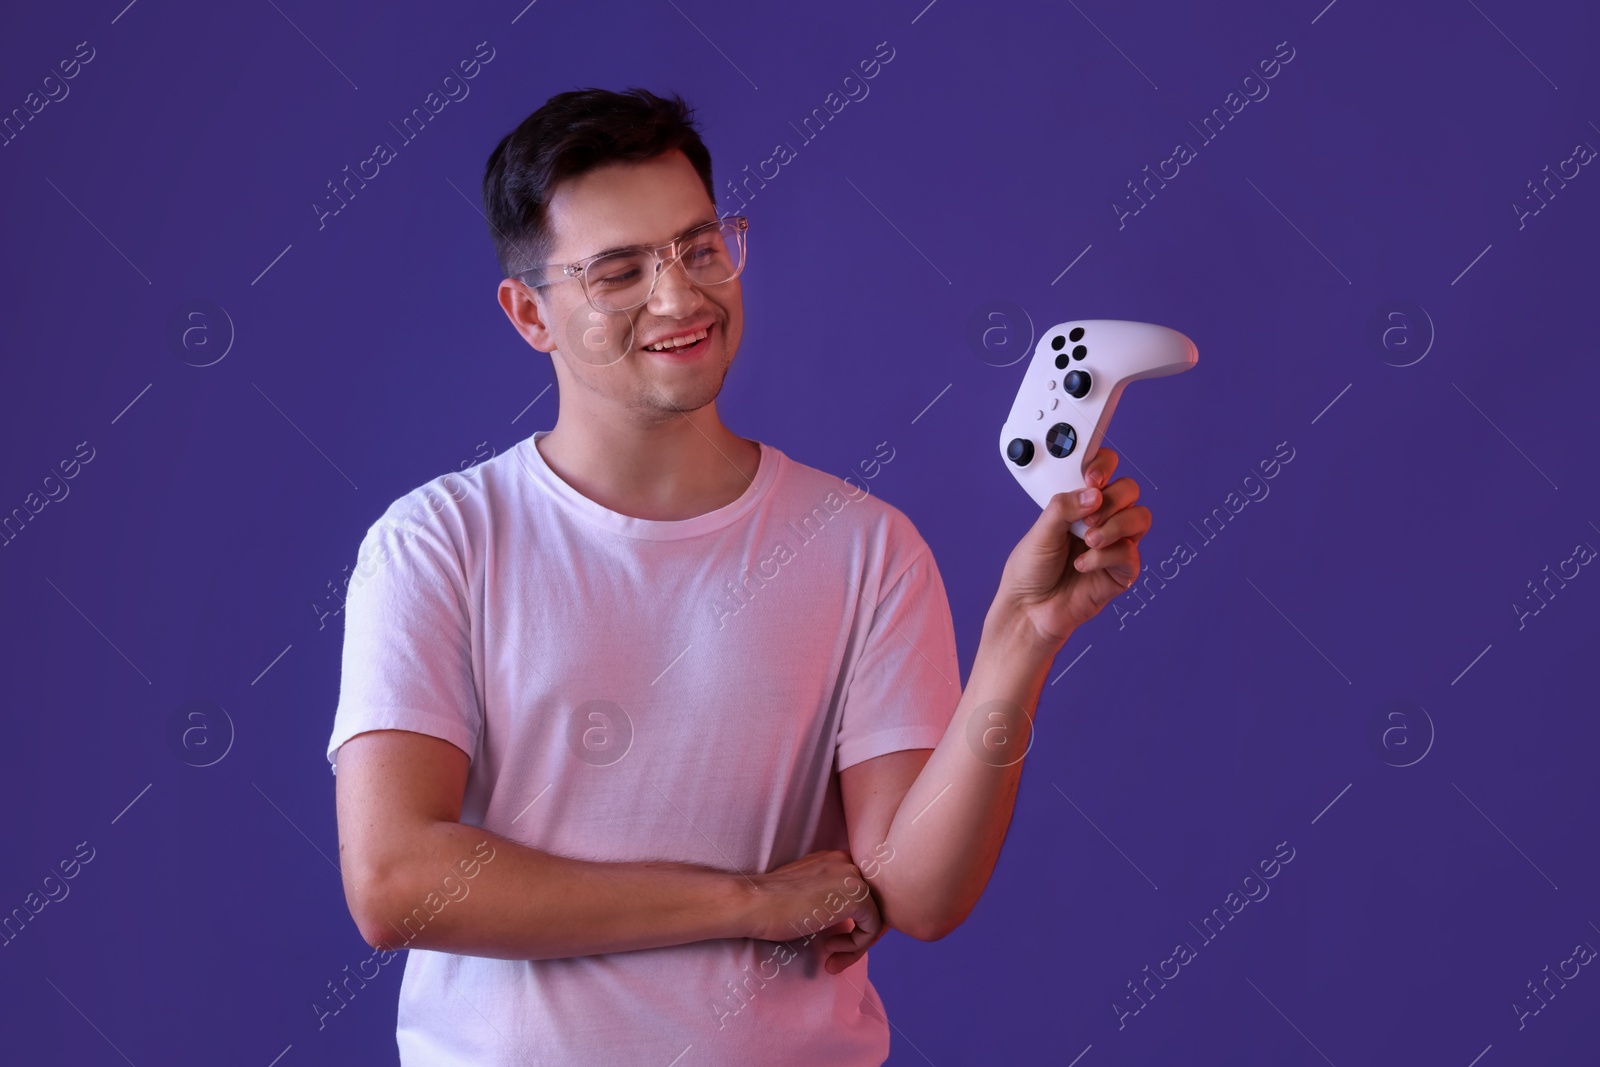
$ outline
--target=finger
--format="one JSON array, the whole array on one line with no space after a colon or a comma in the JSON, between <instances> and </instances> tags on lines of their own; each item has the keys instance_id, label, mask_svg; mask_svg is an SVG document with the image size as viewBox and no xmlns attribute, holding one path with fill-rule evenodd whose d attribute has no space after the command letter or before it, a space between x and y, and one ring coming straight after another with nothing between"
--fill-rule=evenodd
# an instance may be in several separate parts
<instances>
[{"instance_id":1,"label":"finger","mask_svg":"<svg viewBox=\"0 0 1600 1067\"><path fill-rule=\"evenodd\" d=\"M1112 449L1101 447L1097 452L1084 471L1086 483L1097 488L1102 488L1110 483L1120 457Z\"/></svg>"},{"instance_id":2,"label":"finger","mask_svg":"<svg viewBox=\"0 0 1600 1067\"><path fill-rule=\"evenodd\" d=\"M1081 572L1088 573L1098 570L1103 571L1118 585L1125 588L1132 585L1137 577L1139 569L1139 558L1137 546L1129 540L1121 539L1108 547L1091 549L1079 556L1074 562L1074 567Z\"/></svg>"},{"instance_id":3,"label":"finger","mask_svg":"<svg viewBox=\"0 0 1600 1067\"><path fill-rule=\"evenodd\" d=\"M1130 478L1124 477L1113 482L1102 491L1102 502L1084 520L1086 524L1092 527L1103 522L1114 513L1134 503L1139 498L1140 492L1138 484Z\"/></svg>"},{"instance_id":4,"label":"finger","mask_svg":"<svg viewBox=\"0 0 1600 1067\"><path fill-rule=\"evenodd\" d=\"M882 936L882 929L869 935L859 928L851 934L834 937L824 947L826 956L824 964L829 973L837 973L849 967L862 958L870 947Z\"/></svg>"},{"instance_id":5,"label":"finger","mask_svg":"<svg viewBox=\"0 0 1600 1067\"><path fill-rule=\"evenodd\" d=\"M1049 545L1056 545L1061 539L1061 530L1073 521L1087 518L1104 504L1104 493L1097 487L1086 487L1081 489L1059 492L1054 494L1027 536Z\"/></svg>"},{"instance_id":6,"label":"finger","mask_svg":"<svg viewBox=\"0 0 1600 1067\"><path fill-rule=\"evenodd\" d=\"M1083 540L1090 548L1107 547L1123 537L1135 543L1150 529L1152 518L1150 510L1141 505L1126 508L1113 514L1102 523L1090 529Z\"/></svg>"}]
</instances>

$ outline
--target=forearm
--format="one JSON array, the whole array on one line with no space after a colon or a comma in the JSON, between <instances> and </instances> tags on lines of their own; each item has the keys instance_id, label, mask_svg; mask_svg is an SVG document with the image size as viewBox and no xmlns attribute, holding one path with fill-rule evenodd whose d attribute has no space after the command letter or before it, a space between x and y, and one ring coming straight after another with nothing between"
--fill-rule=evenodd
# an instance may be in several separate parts
<instances>
[{"instance_id":1,"label":"forearm","mask_svg":"<svg viewBox=\"0 0 1600 1067\"><path fill-rule=\"evenodd\" d=\"M602 862L573 859L536 850L471 825L439 821L419 831L407 842L406 859L373 885L359 922L369 943L384 949L418 948L505 959L543 959L669 946L707 939L746 936L750 916L743 876L694 864L666 861Z\"/></svg>"},{"instance_id":2,"label":"forearm","mask_svg":"<svg viewBox=\"0 0 1600 1067\"><path fill-rule=\"evenodd\" d=\"M986 621L971 673L949 726L899 806L888 833L889 857L869 878L888 925L943 936L962 922L977 902L995 866L1011 819L1035 711L1055 650L1042 645L1014 621L992 610Z\"/></svg>"}]
</instances>

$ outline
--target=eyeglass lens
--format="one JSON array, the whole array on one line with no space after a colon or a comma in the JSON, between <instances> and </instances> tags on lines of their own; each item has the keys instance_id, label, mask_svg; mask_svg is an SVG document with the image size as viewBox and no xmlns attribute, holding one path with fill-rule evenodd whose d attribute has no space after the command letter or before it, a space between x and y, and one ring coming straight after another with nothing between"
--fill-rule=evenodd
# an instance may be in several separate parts
<instances>
[{"instance_id":1,"label":"eyeglass lens","mask_svg":"<svg viewBox=\"0 0 1600 1067\"><path fill-rule=\"evenodd\" d=\"M654 253L647 251L628 251L600 258L588 264L584 279L589 298L599 310L622 311L638 306L647 300L654 282L656 261ZM686 275L698 285L714 285L729 281L739 273L743 264L744 247L737 225L725 219L718 227L711 227L688 236L679 243L680 263Z\"/></svg>"}]
</instances>

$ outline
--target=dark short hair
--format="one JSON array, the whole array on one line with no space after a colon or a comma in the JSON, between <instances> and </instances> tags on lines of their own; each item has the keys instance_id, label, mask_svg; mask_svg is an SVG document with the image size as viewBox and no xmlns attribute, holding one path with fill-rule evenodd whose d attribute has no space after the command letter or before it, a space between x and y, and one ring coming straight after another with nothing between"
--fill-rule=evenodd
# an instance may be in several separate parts
<instances>
[{"instance_id":1,"label":"dark short hair","mask_svg":"<svg viewBox=\"0 0 1600 1067\"><path fill-rule=\"evenodd\" d=\"M711 200L715 203L710 156L693 121L693 110L676 92L663 97L639 87L620 92L591 88L555 94L500 141L488 159L482 189L486 220L503 275L508 277L546 263L554 244L548 217L548 203L559 183L610 163L647 161L675 149L682 151L697 171Z\"/></svg>"}]
</instances>

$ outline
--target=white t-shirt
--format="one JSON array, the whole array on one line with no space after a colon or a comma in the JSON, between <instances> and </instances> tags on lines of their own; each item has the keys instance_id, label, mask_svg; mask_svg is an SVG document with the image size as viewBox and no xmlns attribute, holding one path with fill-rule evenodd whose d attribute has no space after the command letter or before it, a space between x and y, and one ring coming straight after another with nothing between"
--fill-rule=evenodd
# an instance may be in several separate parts
<instances>
[{"instance_id":1,"label":"white t-shirt","mask_svg":"<svg viewBox=\"0 0 1600 1067\"><path fill-rule=\"evenodd\" d=\"M962 690L951 613L934 556L907 516L855 483L795 461L763 442L757 475L737 501L678 522L624 517L581 495L548 467L534 443L543 431L475 467L432 480L395 501L365 536L347 594L341 684L328 758L351 736L373 729L405 729L446 739L471 756L461 820L545 852L600 861L680 860L748 874L769 871L818 849L849 849L837 770L891 751L937 746ZM822 970L816 947L797 936L787 943L731 937L654 949L528 961L410 949L399 995L397 1039L402 1067L501 1067L647 1064L877 1067L887 1058L890 1031L865 958L836 976ZM419 924L450 902L441 890ZM457 872L454 899L471 887Z\"/></svg>"}]
</instances>

